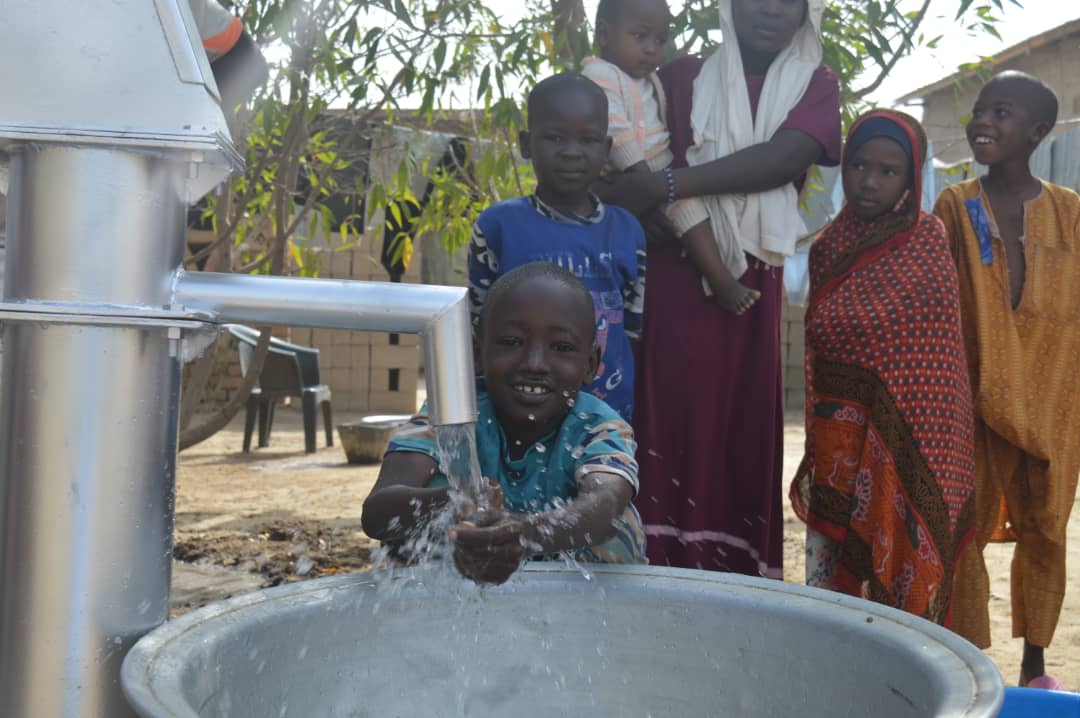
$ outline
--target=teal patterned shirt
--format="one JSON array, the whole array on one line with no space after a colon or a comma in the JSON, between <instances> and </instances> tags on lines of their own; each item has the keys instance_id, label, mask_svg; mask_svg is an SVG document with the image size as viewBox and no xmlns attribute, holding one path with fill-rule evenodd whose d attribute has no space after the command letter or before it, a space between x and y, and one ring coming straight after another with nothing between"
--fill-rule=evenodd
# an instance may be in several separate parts
<instances>
[{"instance_id":1,"label":"teal patterned shirt","mask_svg":"<svg viewBox=\"0 0 1080 718\"><path fill-rule=\"evenodd\" d=\"M578 482L591 472L604 472L620 476L630 483L635 495L638 489L637 464L634 458L636 447L630 426L602 400L584 392L579 393L573 406L558 429L527 448L522 458L510 460L506 435L496 419L495 410L480 379L477 384L478 421L476 427L476 443L481 472L484 477L496 479L503 489L505 510L520 513L537 513L554 507L558 501L572 500L578 494ZM578 559L616 563L645 563L645 536L636 509L630 503L616 524L616 535L606 543L577 551ZM401 451L424 453L439 463L439 453L425 403L420 413L395 432L387 448L387 453ZM429 482L428 487L447 485L446 478L440 472Z\"/></svg>"}]
</instances>

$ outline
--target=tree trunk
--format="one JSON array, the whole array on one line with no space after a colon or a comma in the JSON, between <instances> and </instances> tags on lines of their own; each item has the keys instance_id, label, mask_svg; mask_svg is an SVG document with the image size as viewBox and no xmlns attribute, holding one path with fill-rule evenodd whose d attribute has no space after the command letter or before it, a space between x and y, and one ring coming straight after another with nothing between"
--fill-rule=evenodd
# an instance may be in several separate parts
<instances>
[{"instance_id":1,"label":"tree trunk","mask_svg":"<svg viewBox=\"0 0 1080 718\"><path fill-rule=\"evenodd\" d=\"M296 227L294 195L301 166L302 155L308 143L310 132L306 119L316 37L310 26L313 18L308 17L297 21L310 23L298 33L299 43L293 47L290 65L288 70L290 119L280 146L280 165L271 203L267 210L273 217L268 273L272 275L281 275L284 271L287 250L291 236ZM270 327L263 327L254 351L251 364L234 396L222 407L204 421L194 426L183 425L179 441L180 451L203 441L227 425L246 402L260 374L270 343ZM206 378L197 366L193 382L186 403L181 410L181 419L190 422L206 384ZM198 361L212 362L212 356L209 352ZM302 211L311 211L308 202ZM235 211L243 211L243 207L236 207Z\"/></svg>"}]
</instances>

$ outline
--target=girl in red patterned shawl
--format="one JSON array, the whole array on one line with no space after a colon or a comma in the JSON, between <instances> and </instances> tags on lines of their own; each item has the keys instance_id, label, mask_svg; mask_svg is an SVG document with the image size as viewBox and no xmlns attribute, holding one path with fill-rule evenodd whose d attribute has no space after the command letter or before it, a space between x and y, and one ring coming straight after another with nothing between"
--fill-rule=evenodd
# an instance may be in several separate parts
<instances>
[{"instance_id":1,"label":"girl in red patterned shawl","mask_svg":"<svg viewBox=\"0 0 1080 718\"><path fill-rule=\"evenodd\" d=\"M951 583L956 557L973 535L974 481L972 398L961 338L958 280L941 220L920 210L926 139L920 124L902 113L878 109L859 118L848 134L842 165L845 206L812 247L810 255L811 296L806 318L807 449L790 494L797 513L807 524L807 583L890 605L944 625L949 623Z\"/></svg>"}]
</instances>

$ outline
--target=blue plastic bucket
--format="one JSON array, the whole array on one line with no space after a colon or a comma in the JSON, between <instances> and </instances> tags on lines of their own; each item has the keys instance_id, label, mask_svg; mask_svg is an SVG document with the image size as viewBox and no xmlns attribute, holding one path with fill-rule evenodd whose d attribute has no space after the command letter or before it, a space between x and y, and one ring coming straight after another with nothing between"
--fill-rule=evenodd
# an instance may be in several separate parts
<instances>
[{"instance_id":1,"label":"blue plastic bucket","mask_svg":"<svg viewBox=\"0 0 1080 718\"><path fill-rule=\"evenodd\" d=\"M1005 701L998 718L1080 718L1080 694L1077 693L1026 688L1010 687L1005 690Z\"/></svg>"}]
</instances>

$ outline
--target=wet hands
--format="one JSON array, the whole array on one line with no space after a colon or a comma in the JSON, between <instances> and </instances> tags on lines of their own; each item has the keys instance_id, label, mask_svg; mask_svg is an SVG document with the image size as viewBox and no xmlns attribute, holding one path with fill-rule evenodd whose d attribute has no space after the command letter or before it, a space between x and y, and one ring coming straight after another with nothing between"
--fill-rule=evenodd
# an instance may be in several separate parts
<instances>
[{"instance_id":1,"label":"wet hands","mask_svg":"<svg viewBox=\"0 0 1080 718\"><path fill-rule=\"evenodd\" d=\"M535 529L528 515L509 512L503 508L503 494L500 486L494 482L489 482L485 499L479 507L469 499L465 500L459 510L459 521L449 530L449 537L452 543L455 566L462 575L479 583L502 584L520 567L522 562L535 553Z\"/></svg>"}]
</instances>

